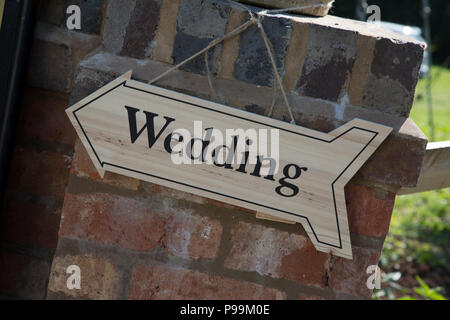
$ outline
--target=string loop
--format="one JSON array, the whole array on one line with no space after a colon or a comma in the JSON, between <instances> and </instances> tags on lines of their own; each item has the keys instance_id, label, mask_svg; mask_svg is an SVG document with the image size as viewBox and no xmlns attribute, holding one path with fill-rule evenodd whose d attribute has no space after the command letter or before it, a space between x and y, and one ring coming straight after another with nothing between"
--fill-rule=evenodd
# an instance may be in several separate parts
<instances>
[{"instance_id":1,"label":"string loop","mask_svg":"<svg viewBox=\"0 0 450 320\"><path fill-rule=\"evenodd\" d=\"M263 27L262 22L265 15L269 14L284 13L284 12L312 8L325 6L329 4L316 4L299 6L294 8L268 10L264 10L254 13L246 6L231 0L228 0L232 6L237 6L242 9L246 10L249 15L249 20L222 37L214 39L203 49L164 72L150 81L149 84L152 84L174 71L178 69L185 64L203 54L204 55L208 81L212 97L217 100L217 96L212 83L211 75L208 58L208 50L220 43L243 32L248 28L253 25L257 26L260 31L262 37L272 66L276 82L277 83L273 83L273 96L271 105L268 116L272 116L274 107L276 102L278 85L282 94L284 102L288 111L292 124L295 124L295 120L280 76L276 65L274 49Z\"/></svg>"}]
</instances>

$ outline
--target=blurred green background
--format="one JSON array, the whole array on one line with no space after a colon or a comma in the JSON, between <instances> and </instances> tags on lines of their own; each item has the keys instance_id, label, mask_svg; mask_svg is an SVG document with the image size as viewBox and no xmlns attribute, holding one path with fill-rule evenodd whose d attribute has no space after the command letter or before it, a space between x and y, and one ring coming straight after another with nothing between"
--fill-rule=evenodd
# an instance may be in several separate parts
<instances>
[{"instance_id":1,"label":"blurred green background","mask_svg":"<svg viewBox=\"0 0 450 320\"><path fill-rule=\"evenodd\" d=\"M386 238L385 244L380 263L382 274L381 290L375 290L374 299L442 299L450 297L450 188L447 189L397 197L391 223L390 231ZM420 79L417 87L414 105L410 116L432 142L450 140L450 0L429 0L431 11L430 19L431 29L431 50L433 61L431 72L432 84L431 88L433 117L430 119L427 101L427 78ZM367 0L367 5L378 5L381 10L381 20L406 25L417 26L423 29L422 0ZM329 14L355 19L358 0L337 0ZM434 139L431 139L431 122L434 127Z\"/></svg>"},{"instance_id":2,"label":"blurred green background","mask_svg":"<svg viewBox=\"0 0 450 320\"><path fill-rule=\"evenodd\" d=\"M434 61L439 65L445 64L449 65L450 47L450 0L429 0L431 11L431 23L432 43L431 47ZM422 27L423 23L421 12L422 12L422 0L367 0L368 5L378 5L381 10L381 20L391 22L407 25ZM359 0L336 0L333 7L329 13L333 15L355 19L356 17L355 12Z\"/></svg>"},{"instance_id":3,"label":"blurred green background","mask_svg":"<svg viewBox=\"0 0 450 320\"><path fill-rule=\"evenodd\" d=\"M398 298L406 295L418 298L424 298L413 289L421 287L416 278L417 275L431 288L441 287L437 290L445 297L450 297L450 188L440 190L401 196L397 196L389 233L386 239L380 266L385 271L383 290L375 294L380 297L393 298ZM433 119L435 130L435 141L450 140L450 69L437 66L432 66ZM430 129L426 99L426 79L420 79L417 87L415 102L410 116L428 137L430 135Z\"/></svg>"}]
</instances>

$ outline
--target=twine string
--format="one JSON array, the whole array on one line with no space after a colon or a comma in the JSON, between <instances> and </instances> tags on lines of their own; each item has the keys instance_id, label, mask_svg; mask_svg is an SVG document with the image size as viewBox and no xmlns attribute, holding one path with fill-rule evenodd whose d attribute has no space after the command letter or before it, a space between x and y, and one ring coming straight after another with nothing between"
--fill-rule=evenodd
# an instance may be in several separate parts
<instances>
[{"instance_id":1,"label":"twine string","mask_svg":"<svg viewBox=\"0 0 450 320\"><path fill-rule=\"evenodd\" d=\"M272 116L277 96L279 86L285 104L292 122L290 123L295 124L295 120L280 76L276 65L274 49L262 25L262 20L266 14L284 13L284 12L311 8L327 6L327 4L321 4L305 5L292 8L269 10L263 10L254 14L246 5L229 0L231 6L237 6L247 11L249 15L250 19L227 34L219 38L212 40L206 47L184 60L164 72L147 83L152 84L176 70L185 64L203 54L204 55L207 77L210 90L212 97L217 100L217 96L212 81L211 72L209 66L208 51L220 43L243 32L251 26L256 25L260 31L262 37L273 69L274 76L276 81L273 85L273 94L271 108L270 106L268 117Z\"/></svg>"},{"instance_id":2,"label":"twine string","mask_svg":"<svg viewBox=\"0 0 450 320\"><path fill-rule=\"evenodd\" d=\"M212 96L215 101L218 101L218 97L215 90L213 85L212 82L211 72L209 66L209 59L208 50L206 50L205 53L204 57L207 75L207 78L211 96Z\"/></svg>"},{"instance_id":3,"label":"twine string","mask_svg":"<svg viewBox=\"0 0 450 320\"><path fill-rule=\"evenodd\" d=\"M224 36L213 40L204 48L193 55L174 66L148 82L150 84L154 83L174 71L178 69L185 64L192 60L196 58L207 51L211 48L227 39L239 34L245 30L253 24L252 20L247 22L243 24Z\"/></svg>"}]
</instances>

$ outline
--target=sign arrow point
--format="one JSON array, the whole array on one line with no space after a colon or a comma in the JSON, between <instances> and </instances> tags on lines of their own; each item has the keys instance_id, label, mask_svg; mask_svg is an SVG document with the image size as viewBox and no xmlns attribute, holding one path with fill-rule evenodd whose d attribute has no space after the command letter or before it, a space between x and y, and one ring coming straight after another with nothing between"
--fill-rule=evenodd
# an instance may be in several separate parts
<instances>
[{"instance_id":1,"label":"sign arrow point","mask_svg":"<svg viewBox=\"0 0 450 320\"><path fill-rule=\"evenodd\" d=\"M132 70L129 70L129 71L122 75L121 78L128 79L126 80L131 80L132 72Z\"/></svg>"},{"instance_id":2,"label":"sign arrow point","mask_svg":"<svg viewBox=\"0 0 450 320\"><path fill-rule=\"evenodd\" d=\"M104 168L104 161L102 160L94 147L93 143L86 132L78 115L81 110L87 107L92 103L116 88L122 84L126 81L131 80L132 70L130 70L123 74L111 82L104 86L98 90L92 93L80 101L72 106L66 109L66 113L77 132L78 136L83 144L86 150L101 178L103 178L106 170Z\"/></svg>"},{"instance_id":3,"label":"sign arrow point","mask_svg":"<svg viewBox=\"0 0 450 320\"><path fill-rule=\"evenodd\" d=\"M356 118L329 133L324 133L272 119L140 82L131 80L131 70L91 94L66 110L68 116L99 174L103 178L106 170L210 198L301 223L318 250L352 260L351 240L348 225L344 187L387 137L393 128ZM208 126L222 132L235 128L243 128L245 140L245 130L274 130L279 138L278 148L283 157L276 160L284 167L276 175L263 177L259 174L260 166L245 163L228 169L218 165L187 163L181 166L173 162L170 142L175 128L191 128L196 121L204 122ZM286 189L291 190L295 195L285 194Z\"/></svg>"}]
</instances>

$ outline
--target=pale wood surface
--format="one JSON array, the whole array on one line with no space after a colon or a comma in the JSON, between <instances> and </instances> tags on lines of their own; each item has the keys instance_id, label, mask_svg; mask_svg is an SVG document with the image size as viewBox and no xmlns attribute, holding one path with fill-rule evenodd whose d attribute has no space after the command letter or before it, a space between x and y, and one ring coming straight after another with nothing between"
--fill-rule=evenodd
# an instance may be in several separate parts
<instances>
[{"instance_id":1,"label":"pale wood surface","mask_svg":"<svg viewBox=\"0 0 450 320\"><path fill-rule=\"evenodd\" d=\"M412 188L401 188L398 193L400 195L409 194L441 189L450 187L450 141L439 142L429 143L426 150L420 175L416 187Z\"/></svg>"},{"instance_id":2,"label":"pale wood surface","mask_svg":"<svg viewBox=\"0 0 450 320\"><path fill-rule=\"evenodd\" d=\"M352 255L345 200L344 186L390 133L392 129L382 125L358 119L353 120L327 134L236 109L128 79L132 73L127 73L101 88L68 109L67 113L91 159L102 177L106 170L148 181L246 208L282 219L301 223L317 249L350 259ZM164 137L175 129L185 128L193 132L193 122L203 120L203 128L213 127L223 132L227 129L278 129L280 142L280 169L275 176L276 182L207 164L187 164L175 165L163 147ZM128 117L125 105L160 115L155 120L155 132L159 132L165 123L163 116L175 118L152 148L148 147L147 134L143 134L132 144L130 140ZM290 162L309 169L297 180L288 180L300 188L298 195L289 198L278 195L275 190L282 175L282 168ZM145 124L144 114L138 116L138 130Z\"/></svg>"},{"instance_id":3,"label":"pale wood surface","mask_svg":"<svg viewBox=\"0 0 450 320\"><path fill-rule=\"evenodd\" d=\"M302 14L305 14L322 17L327 15L332 6L333 0L236 0L239 2L265 8L274 9L285 9L299 8L301 9L291 10L290 11Z\"/></svg>"},{"instance_id":4,"label":"pale wood surface","mask_svg":"<svg viewBox=\"0 0 450 320\"><path fill-rule=\"evenodd\" d=\"M297 222L290 220L288 220L276 217L276 216L266 214L259 212L256 213L256 218L266 220L278 222L289 224L294 224Z\"/></svg>"}]
</instances>

